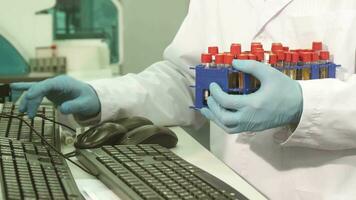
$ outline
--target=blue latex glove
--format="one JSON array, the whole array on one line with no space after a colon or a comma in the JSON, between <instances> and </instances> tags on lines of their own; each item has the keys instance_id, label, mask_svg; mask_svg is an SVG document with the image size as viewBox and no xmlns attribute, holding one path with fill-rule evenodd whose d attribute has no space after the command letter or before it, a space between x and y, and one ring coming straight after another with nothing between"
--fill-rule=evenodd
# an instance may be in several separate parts
<instances>
[{"instance_id":1,"label":"blue latex glove","mask_svg":"<svg viewBox=\"0 0 356 200\"><path fill-rule=\"evenodd\" d=\"M208 99L207 103L209 108L204 108L200 111L204 116L213 121L229 133L237 133L247 131L260 131L276 127L293 123L299 123L300 118L302 111L303 104L302 91L298 82L292 79L270 66L259 62L248 60L236 60L232 63L235 69L248 73L259 79L261 83L261 87L254 93L246 95L230 95L226 93L215 83L210 84L210 91L211 95Z\"/></svg>"},{"instance_id":2,"label":"blue latex glove","mask_svg":"<svg viewBox=\"0 0 356 200\"><path fill-rule=\"evenodd\" d=\"M21 102L19 107L19 111L23 113L27 113L30 118L33 118L36 114L36 112L44 97L46 97L56 105L59 106L59 110L64 114L73 114L81 119L87 119L96 116L100 111L100 102L98 97L96 93L92 87L85 83L74 79L68 76L64 75L49 79L36 83L14 83L10 85L12 90L19 91L23 91L28 90Z\"/></svg>"}]
</instances>

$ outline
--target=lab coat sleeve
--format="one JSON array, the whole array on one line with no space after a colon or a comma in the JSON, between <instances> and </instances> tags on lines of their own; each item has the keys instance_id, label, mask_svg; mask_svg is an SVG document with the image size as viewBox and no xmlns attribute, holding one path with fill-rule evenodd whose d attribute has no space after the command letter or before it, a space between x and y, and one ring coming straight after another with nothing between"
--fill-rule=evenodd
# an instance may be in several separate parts
<instances>
[{"instance_id":1,"label":"lab coat sleeve","mask_svg":"<svg viewBox=\"0 0 356 200\"><path fill-rule=\"evenodd\" d=\"M281 144L285 146L296 146L307 147L326 150L340 150L356 148L356 75L352 75L345 81L337 79L329 79L305 81L301 81L299 82L302 88L303 96L303 111L300 122L294 131L289 133L287 139Z\"/></svg>"},{"instance_id":2,"label":"lab coat sleeve","mask_svg":"<svg viewBox=\"0 0 356 200\"><path fill-rule=\"evenodd\" d=\"M133 116L142 116L152 120L155 124L162 125L188 125L193 123L198 116L195 111L188 107L193 106L194 93L189 86L194 84L194 78L169 61L162 61L154 64L139 74L128 74L124 76L111 79L104 79L88 83L94 88L98 95L101 105L101 117L100 121L107 121L112 119Z\"/></svg>"}]
</instances>

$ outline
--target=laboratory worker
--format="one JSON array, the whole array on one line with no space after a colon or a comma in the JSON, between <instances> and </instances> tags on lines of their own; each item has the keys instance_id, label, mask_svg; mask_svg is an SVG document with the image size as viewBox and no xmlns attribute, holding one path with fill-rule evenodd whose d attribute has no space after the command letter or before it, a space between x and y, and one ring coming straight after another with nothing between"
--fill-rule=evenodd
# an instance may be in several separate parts
<instances>
[{"instance_id":1,"label":"laboratory worker","mask_svg":"<svg viewBox=\"0 0 356 200\"><path fill-rule=\"evenodd\" d=\"M14 90L29 90L21 103L21 110L32 116L44 96L59 105L59 110L65 114L73 114L79 123L86 124L97 123L115 118L136 115L144 116L161 125L188 125L201 123L203 116L225 131L211 131L211 151L245 179L269 198L275 200L317 200L326 199L335 200L356 199L356 87L355 62L356 36L356 0L191 0L188 13L175 38L165 51L163 61L155 63L139 74L130 74L120 77L84 83L66 76L61 76L33 84L18 83L11 85ZM198 112L188 108L194 103L194 90L188 86L194 85L195 73L189 68L199 63L201 54L210 45L220 46L224 51L228 50L231 43L239 42L246 47L253 41L260 41L267 48L274 42L281 42L293 48L308 48L313 41L322 41L333 54L334 62L343 65L338 71L337 79L330 79L303 81L295 81L267 65L251 61L236 60L233 64L235 68L251 74L261 80L261 87L257 92L247 95L229 95L223 92L217 84L210 84L211 96L208 100L208 107Z\"/></svg>"}]
</instances>

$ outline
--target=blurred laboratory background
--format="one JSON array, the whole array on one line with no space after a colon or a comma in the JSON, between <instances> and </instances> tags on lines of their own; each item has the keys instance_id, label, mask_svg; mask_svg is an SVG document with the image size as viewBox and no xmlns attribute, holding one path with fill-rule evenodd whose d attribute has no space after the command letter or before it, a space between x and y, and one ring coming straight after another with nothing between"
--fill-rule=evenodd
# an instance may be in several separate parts
<instances>
[{"instance_id":1,"label":"blurred laboratory background","mask_svg":"<svg viewBox=\"0 0 356 200\"><path fill-rule=\"evenodd\" d=\"M58 74L66 73L82 80L87 80L139 72L151 64L162 59L162 54L165 48L172 40L187 12L189 0L153 0L147 1L135 0L12 0L0 0L0 12L2 16L0 20L0 74L2 82L19 79L28 81L41 79Z\"/></svg>"}]
</instances>

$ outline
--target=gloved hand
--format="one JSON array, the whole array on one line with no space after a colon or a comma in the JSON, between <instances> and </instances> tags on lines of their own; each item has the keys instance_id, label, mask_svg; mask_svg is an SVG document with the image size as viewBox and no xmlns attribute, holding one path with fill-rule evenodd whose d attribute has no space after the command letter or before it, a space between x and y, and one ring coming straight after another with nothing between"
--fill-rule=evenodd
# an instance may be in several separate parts
<instances>
[{"instance_id":1,"label":"gloved hand","mask_svg":"<svg viewBox=\"0 0 356 200\"><path fill-rule=\"evenodd\" d=\"M98 97L96 93L93 88L89 85L83 82L74 79L68 76L62 75L57 77L49 79L36 83L14 83L10 85L11 89L19 91L23 91L28 90L21 102L19 107L19 111L24 113L26 112L30 118L34 117L38 108L44 97L46 97L55 104L59 106L59 110L64 114L73 114L80 119L87 119L96 116L100 111L100 102Z\"/></svg>"},{"instance_id":2,"label":"gloved hand","mask_svg":"<svg viewBox=\"0 0 356 200\"><path fill-rule=\"evenodd\" d=\"M207 103L209 108L204 108L200 111L204 116L213 121L229 133L238 133L246 131L260 131L276 127L293 123L299 123L302 112L303 103L302 92L301 88L298 82L290 78L269 65L249 60L234 60L233 65L235 69L239 70L252 75L261 81L261 86L256 92L246 95L230 95L224 92L216 83L212 83L209 88L211 95L208 99Z\"/></svg>"}]
</instances>

